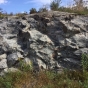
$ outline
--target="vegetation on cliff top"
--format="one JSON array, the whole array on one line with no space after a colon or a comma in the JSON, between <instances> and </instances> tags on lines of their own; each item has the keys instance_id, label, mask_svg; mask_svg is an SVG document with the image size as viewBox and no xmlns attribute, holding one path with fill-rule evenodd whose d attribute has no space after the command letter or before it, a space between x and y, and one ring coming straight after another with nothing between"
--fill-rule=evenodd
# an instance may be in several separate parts
<instances>
[{"instance_id":1,"label":"vegetation on cliff top","mask_svg":"<svg viewBox=\"0 0 88 88\"><path fill-rule=\"evenodd\" d=\"M26 14L27 14L31 13L30 14L42 12L47 12L49 9L47 8L49 8L51 9L49 10L60 11L73 13L77 13L79 15L88 15L88 7L84 7L86 6L84 4L86 3L82 0L72 0L74 1L69 4L71 5L66 6L68 7L62 6L61 5L62 0L52 0L49 6L45 5L43 7L39 8L39 11L36 10L36 8L31 8L29 12L29 13L26 12L26 11L23 13L16 13L17 16L22 16ZM2 18L6 16L12 16L13 14L13 12L9 13L9 15L6 11L5 13L1 7L0 9L0 18ZM73 4L72 5L72 3L73 3Z\"/></svg>"}]
</instances>

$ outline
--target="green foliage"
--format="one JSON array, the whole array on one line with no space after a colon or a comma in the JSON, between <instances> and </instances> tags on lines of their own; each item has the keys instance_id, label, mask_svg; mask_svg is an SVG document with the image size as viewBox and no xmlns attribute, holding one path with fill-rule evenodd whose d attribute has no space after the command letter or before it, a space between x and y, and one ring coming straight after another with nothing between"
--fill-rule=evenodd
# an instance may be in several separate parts
<instances>
[{"instance_id":1,"label":"green foliage","mask_svg":"<svg viewBox=\"0 0 88 88\"><path fill-rule=\"evenodd\" d=\"M88 88L88 80L86 80L83 85L85 87L83 88Z\"/></svg>"},{"instance_id":2,"label":"green foliage","mask_svg":"<svg viewBox=\"0 0 88 88\"><path fill-rule=\"evenodd\" d=\"M6 73L5 76L1 77L0 78L0 88L24 88L25 85L25 88L88 88L88 72L85 73L85 74L79 71L73 71L65 70L65 72L59 73L55 73L51 71L45 71L47 72L42 71L44 72L39 72L38 76L37 74L33 75L34 73L29 71L25 72L24 71L22 72L18 72L12 73L14 72Z\"/></svg>"},{"instance_id":3,"label":"green foliage","mask_svg":"<svg viewBox=\"0 0 88 88\"><path fill-rule=\"evenodd\" d=\"M17 13L16 16L20 18L24 17L25 14L23 13Z\"/></svg>"},{"instance_id":4,"label":"green foliage","mask_svg":"<svg viewBox=\"0 0 88 88\"><path fill-rule=\"evenodd\" d=\"M22 76L20 72L14 72L16 73L11 72L10 73L6 73L5 76L1 77L0 78L0 88L13 88L14 83L12 82L17 81L18 81L18 79Z\"/></svg>"},{"instance_id":5,"label":"green foliage","mask_svg":"<svg viewBox=\"0 0 88 88\"><path fill-rule=\"evenodd\" d=\"M13 16L13 12L12 12L8 15Z\"/></svg>"},{"instance_id":6,"label":"green foliage","mask_svg":"<svg viewBox=\"0 0 88 88\"><path fill-rule=\"evenodd\" d=\"M58 9L60 5L61 0L53 0L50 5L51 10L58 10Z\"/></svg>"},{"instance_id":7,"label":"green foliage","mask_svg":"<svg viewBox=\"0 0 88 88\"><path fill-rule=\"evenodd\" d=\"M3 12L3 10L4 9L0 8L0 19L3 19L6 15L7 17L7 14Z\"/></svg>"},{"instance_id":8,"label":"green foliage","mask_svg":"<svg viewBox=\"0 0 88 88\"><path fill-rule=\"evenodd\" d=\"M22 71L27 72L31 70L32 70L30 65L27 65L24 61L20 61L19 65L19 69Z\"/></svg>"},{"instance_id":9,"label":"green foliage","mask_svg":"<svg viewBox=\"0 0 88 88\"><path fill-rule=\"evenodd\" d=\"M46 75L50 80L54 79L57 74L51 71L46 71Z\"/></svg>"},{"instance_id":10,"label":"green foliage","mask_svg":"<svg viewBox=\"0 0 88 88\"><path fill-rule=\"evenodd\" d=\"M78 15L88 15L88 9L84 8L84 10L80 11L81 10L76 10L69 8L64 7L60 7L58 10L60 11L72 13L76 13Z\"/></svg>"},{"instance_id":11,"label":"green foliage","mask_svg":"<svg viewBox=\"0 0 88 88\"><path fill-rule=\"evenodd\" d=\"M88 15L88 10L84 10L82 11L75 11L73 12L79 15Z\"/></svg>"},{"instance_id":12,"label":"green foliage","mask_svg":"<svg viewBox=\"0 0 88 88\"><path fill-rule=\"evenodd\" d=\"M82 54L82 59L81 63L82 61L82 66L84 71L88 71L88 54Z\"/></svg>"},{"instance_id":13,"label":"green foliage","mask_svg":"<svg viewBox=\"0 0 88 88\"><path fill-rule=\"evenodd\" d=\"M47 12L48 10L45 6L44 8L40 8L39 11L40 12Z\"/></svg>"},{"instance_id":14,"label":"green foliage","mask_svg":"<svg viewBox=\"0 0 88 88\"><path fill-rule=\"evenodd\" d=\"M66 69L61 73L56 73L53 71L41 71L37 74L30 70L30 66L24 63L25 62L21 60L19 64L19 69L22 71L16 72L10 72L6 73L3 77L0 77L0 88L24 88L25 85L25 88L88 88L88 56L87 54L83 54L82 57L82 61L83 71L81 70L70 70Z\"/></svg>"},{"instance_id":15,"label":"green foliage","mask_svg":"<svg viewBox=\"0 0 88 88\"><path fill-rule=\"evenodd\" d=\"M3 19L5 17L4 14L0 14L0 19Z\"/></svg>"},{"instance_id":16,"label":"green foliage","mask_svg":"<svg viewBox=\"0 0 88 88\"><path fill-rule=\"evenodd\" d=\"M31 8L30 10L30 14L37 13L36 9L35 8Z\"/></svg>"}]
</instances>

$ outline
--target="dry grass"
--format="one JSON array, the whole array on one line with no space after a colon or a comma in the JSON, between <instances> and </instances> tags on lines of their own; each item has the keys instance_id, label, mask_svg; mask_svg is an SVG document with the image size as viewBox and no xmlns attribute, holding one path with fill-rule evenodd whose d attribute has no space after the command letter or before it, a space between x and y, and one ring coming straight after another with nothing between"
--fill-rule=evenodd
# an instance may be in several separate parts
<instances>
[{"instance_id":1,"label":"dry grass","mask_svg":"<svg viewBox=\"0 0 88 88\"><path fill-rule=\"evenodd\" d=\"M82 10L82 11L69 8L64 8L66 7L62 8L62 7L58 9L60 11L72 13L76 13L78 15L88 15L88 9L84 8L84 10Z\"/></svg>"},{"instance_id":2,"label":"dry grass","mask_svg":"<svg viewBox=\"0 0 88 88\"><path fill-rule=\"evenodd\" d=\"M30 71L30 67L24 64L23 63L22 61L21 64L21 65L19 69L22 71L18 72L14 72L16 73L11 72L7 73L2 77L0 77L0 88L88 88L88 70L85 70L87 69L88 65L88 64L85 65L84 61L86 60L87 61L88 57L88 55L83 55L82 58L82 64L83 68L86 67L87 68L82 70L78 71L80 70L71 71L73 70L65 70L61 73L56 73L52 71L44 71L36 72L36 73L32 71L32 68ZM87 64L88 62L86 62Z\"/></svg>"},{"instance_id":3,"label":"dry grass","mask_svg":"<svg viewBox=\"0 0 88 88\"><path fill-rule=\"evenodd\" d=\"M57 74L53 72L48 71L44 72L44 71L37 73L37 74L30 71L26 71L28 72L21 72L23 73L18 72L14 73L9 73L5 75L6 76L0 78L0 88L86 88L88 87L87 80L88 72L87 75L80 73L82 72L76 71L66 71L61 74Z\"/></svg>"}]
</instances>

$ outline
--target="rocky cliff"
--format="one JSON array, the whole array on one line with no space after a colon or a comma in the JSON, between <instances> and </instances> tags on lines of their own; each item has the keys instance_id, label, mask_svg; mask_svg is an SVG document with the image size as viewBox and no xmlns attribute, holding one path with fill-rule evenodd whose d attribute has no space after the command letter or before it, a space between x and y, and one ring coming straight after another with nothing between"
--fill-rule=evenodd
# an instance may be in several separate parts
<instances>
[{"instance_id":1,"label":"rocky cliff","mask_svg":"<svg viewBox=\"0 0 88 88\"><path fill-rule=\"evenodd\" d=\"M81 68L81 63L80 65L81 59L81 54L84 53L88 53L88 17L84 16L77 16L79 15L64 12L50 11L52 12L43 13L39 13L30 15L26 15L22 17L12 16L0 20L0 72L6 71L9 69L16 70L16 69L19 65L19 63L21 60L25 62L23 63L30 64L32 63L33 67L35 70L39 70L39 68L50 69L58 70L58 71L64 68L73 69L77 69Z\"/></svg>"}]
</instances>

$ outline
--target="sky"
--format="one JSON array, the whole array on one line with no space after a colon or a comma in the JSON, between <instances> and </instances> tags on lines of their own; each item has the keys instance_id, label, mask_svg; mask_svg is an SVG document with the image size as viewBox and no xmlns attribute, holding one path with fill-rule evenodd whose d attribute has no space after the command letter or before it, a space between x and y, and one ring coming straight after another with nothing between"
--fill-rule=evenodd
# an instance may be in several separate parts
<instances>
[{"instance_id":1,"label":"sky","mask_svg":"<svg viewBox=\"0 0 88 88\"><path fill-rule=\"evenodd\" d=\"M31 8L36 8L37 10L45 5L48 6L49 6L49 5L51 1L52 0L0 0L0 8L1 8L5 11L9 13L11 12L15 13L27 11L28 13ZM71 5L72 1L73 0L61 0L62 4L61 2L61 5L66 6L67 5Z\"/></svg>"}]
</instances>

